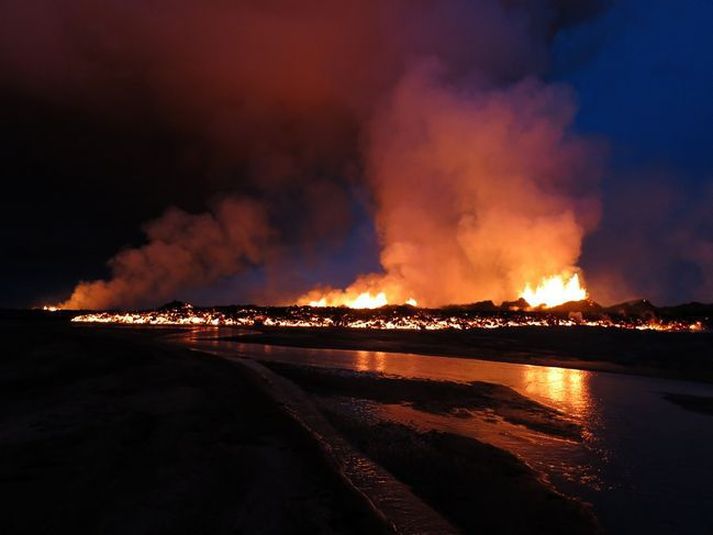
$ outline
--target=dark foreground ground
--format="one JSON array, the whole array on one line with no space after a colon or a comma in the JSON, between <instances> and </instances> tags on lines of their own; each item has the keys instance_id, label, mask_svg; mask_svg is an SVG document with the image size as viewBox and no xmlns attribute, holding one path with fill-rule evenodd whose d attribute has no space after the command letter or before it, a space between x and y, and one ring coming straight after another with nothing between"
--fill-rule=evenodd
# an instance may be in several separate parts
<instances>
[{"instance_id":1,"label":"dark foreground ground","mask_svg":"<svg viewBox=\"0 0 713 535\"><path fill-rule=\"evenodd\" d=\"M157 343L150 334L117 333L110 330L77 328L63 322L6 321L0 323L2 346L0 368L0 533L200 534L205 533L375 533L381 529L321 460L307 436L261 392L252 379L236 365Z\"/></svg>"},{"instance_id":2,"label":"dark foreground ground","mask_svg":"<svg viewBox=\"0 0 713 535\"><path fill-rule=\"evenodd\" d=\"M386 529L334 473L311 439L262 389L259 378L239 366L162 342L163 331L118 329L71 325L61 320L4 318L0 325L4 349L0 361L0 494L2 498L1 533L308 533L380 533ZM405 402L438 413L492 405L504 419L542 431L575 439L579 430L553 413L508 390L482 384L466 390L417 381L392 384L379 377L345 377L277 367L275 371L309 391L334 426L360 450L388 470L459 529L469 533L593 533L599 530L587 508L552 491L528 468L510 454L471 439L445 433L420 433L406 426L362 421L336 409L329 396Z\"/></svg>"}]
</instances>

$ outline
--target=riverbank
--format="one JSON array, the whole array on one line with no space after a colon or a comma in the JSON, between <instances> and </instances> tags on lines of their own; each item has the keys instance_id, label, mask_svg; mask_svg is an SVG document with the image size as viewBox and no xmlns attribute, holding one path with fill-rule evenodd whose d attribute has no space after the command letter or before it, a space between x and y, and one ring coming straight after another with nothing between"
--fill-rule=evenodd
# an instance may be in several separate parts
<instances>
[{"instance_id":1,"label":"riverbank","mask_svg":"<svg viewBox=\"0 0 713 535\"><path fill-rule=\"evenodd\" d=\"M542 475L559 491L589 503L607 532L620 533L643 530L649 533L699 533L709 529L713 507L702 474L713 470L707 445L713 442L710 415L685 408L667 398L667 394L683 395L690 399L712 398L711 384L624 373L611 373L488 360L377 351L318 349L242 343L242 336L226 341L231 331L219 328L198 328L180 337L181 343L227 357L254 359L266 366L296 365L319 369L304 373L312 377L305 381L292 376L314 395L326 413L335 410L370 425L388 422L403 425L420 434L434 432L459 435L510 452ZM530 400L555 409L581 425L583 440L564 439L507 418L497 394L486 403L471 405L468 399L478 399L463 389L462 385L489 383L507 387ZM322 370L336 374L338 386L312 384L321 381ZM343 374L362 376L344 390L349 396L339 396ZM381 431L368 428L363 434L367 443L380 441ZM423 388L422 380L460 384L455 387L441 385ZM416 381L401 397L402 380ZM445 401L427 399L430 389ZM382 380L386 386L373 388L373 379Z\"/></svg>"}]
</instances>

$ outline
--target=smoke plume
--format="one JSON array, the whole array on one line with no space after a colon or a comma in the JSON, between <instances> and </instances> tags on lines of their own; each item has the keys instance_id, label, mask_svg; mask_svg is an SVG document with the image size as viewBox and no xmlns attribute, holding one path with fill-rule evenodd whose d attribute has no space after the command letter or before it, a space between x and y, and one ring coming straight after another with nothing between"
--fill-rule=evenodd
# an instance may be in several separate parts
<instances>
[{"instance_id":1,"label":"smoke plume","mask_svg":"<svg viewBox=\"0 0 713 535\"><path fill-rule=\"evenodd\" d=\"M119 252L110 262L110 279L80 283L64 306L87 308L124 307L159 302L184 289L208 285L270 259L269 272L291 270L288 252L320 249L325 243L338 243L353 224L349 208L356 194L368 193L381 246L380 259L384 272L361 277L353 287L384 291L394 302L412 297L426 305L515 297L525 284L551 274L575 270L583 238L597 222L597 148L568 131L576 107L567 89L537 81L547 72L550 41L559 29L596 13L606 2L555 0L357 0L180 1L167 4L111 0L97 4L80 0L11 0L0 6L0 61L3 85L84 110L104 119L138 128L148 116L190 140L205 160L206 194L228 196L209 213L194 216L174 208L146 227L147 244ZM307 289L291 283L280 292L290 302Z\"/></svg>"},{"instance_id":2,"label":"smoke plume","mask_svg":"<svg viewBox=\"0 0 713 535\"><path fill-rule=\"evenodd\" d=\"M596 146L567 133L574 109L569 91L527 79L503 89L450 86L441 79L440 66L430 63L411 72L397 85L390 100L371 122L368 149L368 175L375 194L377 227L382 246L381 262L386 275L373 274L361 278L344 292L325 292L327 303L336 303L367 291L373 295L384 292L389 302L402 303L413 297L422 305L433 306L489 299L500 301L516 297L527 284L549 275L575 271L583 237L598 221ZM318 300L319 291L308 294L302 301Z\"/></svg>"},{"instance_id":3,"label":"smoke plume","mask_svg":"<svg viewBox=\"0 0 713 535\"><path fill-rule=\"evenodd\" d=\"M251 200L239 199L225 199L210 213L198 215L189 214L177 209L170 209L161 218L146 225L145 230L148 243L142 247L121 251L110 262L112 276L109 281L80 282L68 300L60 306L65 308L78 309L134 306L171 298L179 290L213 282L220 278L237 273L249 266L262 262L270 239L270 231L263 209Z\"/></svg>"},{"instance_id":4,"label":"smoke plume","mask_svg":"<svg viewBox=\"0 0 713 535\"><path fill-rule=\"evenodd\" d=\"M384 270L422 304L437 305L488 299L499 301L516 297L528 282L575 268L584 235L597 222L597 196L591 192L596 176L592 149L583 141L566 134L574 110L568 91L527 80L503 90L454 89L444 85L429 70L413 73L399 84L387 109L371 126L370 174L376 190L378 228L383 244L381 259Z\"/></svg>"}]
</instances>

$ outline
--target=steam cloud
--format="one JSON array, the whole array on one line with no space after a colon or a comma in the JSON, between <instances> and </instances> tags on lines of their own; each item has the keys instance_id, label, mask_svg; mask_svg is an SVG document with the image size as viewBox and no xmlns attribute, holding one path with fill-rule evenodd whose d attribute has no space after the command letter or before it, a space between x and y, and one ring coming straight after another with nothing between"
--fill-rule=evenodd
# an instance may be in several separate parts
<instances>
[{"instance_id":1,"label":"steam cloud","mask_svg":"<svg viewBox=\"0 0 713 535\"><path fill-rule=\"evenodd\" d=\"M576 267L583 238L597 223L597 147L567 132L575 107L569 91L536 80L547 70L549 41L558 29L601 10L603 2L496 0L395 0L194 2L183 0L169 6L112 0L96 5L78 0L10 0L0 7L0 60L6 84L91 110L111 121L152 111L177 130L198 137L200 146L209 148L215 166L235 172L229 196L206 215L191 215L174 208L146 227L147 245L119 252L110 262L110 280L80 283L64 306L86 308L124 307L160 302L181 289L204 286L254 265L285 256L276 252L337 239L349 228L350 191L366 189L372 197L384 271L357 280L355 288L383 287L395 302L412 296L427 305L515 297L526 282ZM306 288L284 287L283 300L291 301Z\"/></svg>"}]
</instances>

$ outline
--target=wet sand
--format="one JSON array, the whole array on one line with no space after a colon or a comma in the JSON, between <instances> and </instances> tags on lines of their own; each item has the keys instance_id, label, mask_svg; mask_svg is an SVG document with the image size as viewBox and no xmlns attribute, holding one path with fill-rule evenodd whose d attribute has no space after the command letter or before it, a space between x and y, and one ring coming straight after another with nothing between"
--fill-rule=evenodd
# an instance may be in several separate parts
<instances>
[{"instance_id":1,"label":"wet sand","mask_svg":"<svg viewBox=\"0 0 713 535\"><path fill-rule=\"evenodd\" d=\"M599 533L598 524L588 508L555 492L534 472L512 454L480 441L451 433L419 431L410 426L377 420L358 410L359 402L365 399L387 404L404 404L435 414L447 413L456 416L474 411L490 410L493 415L536 431L574 440L579 438L579 427L555 411L521 396L509 388L489 383L475 382L468 384L398 379L378 374L274 363L262 363L293 381L314 397L315 402L336 428L369 457L378 462L465 533Z\"/></svg>"},{"instance_id":2,"label":"wet sand","mask_svg":"<svg viewBox=\"0 0 713 535\"><path fill-rule=\"evenodd\" d=\"M406 404L416 409L432 413L466 417L473 411L488 411L513 424L525 426L531 430L570 439L579 439L582 431L580 425L557 411L536 402L503 385L477 381L466 384L441 381L401 379L374 373L330 369L271 362L264 365L295 382L309 392L317 396L350 397L375 401L388 404Z\"/></svg>"},{"instance_id":3,"label":"wet sand","mask_svg":"<svg viewBox=\"0 0 713 535\"><path fill-rule=\"evenodd\" d=\"M421 497L465 533L544 534L584 534L599 533L597 522L585 506L555 493L542 483L530 469L511 454L487 444L455 434L438 432L418 432L409 426L384 422L374 424L336 412L328 412L331 421L360 449L413 489L414 493Z\"/></svg>"},{"instance_id":4,"label":"wet sand","mask_svg":"<svg viewBox=\"0 0 713 535\"><path fill-rule=\"evenodd\" d=\"M1 533L189 533L377 533L385 530L323 460L304 431L261 391L254 378L232 363L158 342L156 333L77 328L62 322L11 321L6 318L0 325L3 349L0 359L0 494L2 498Z\"/></svg>"}]
</instances>

